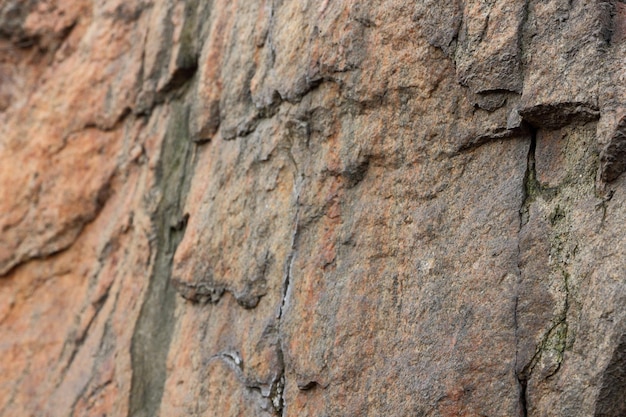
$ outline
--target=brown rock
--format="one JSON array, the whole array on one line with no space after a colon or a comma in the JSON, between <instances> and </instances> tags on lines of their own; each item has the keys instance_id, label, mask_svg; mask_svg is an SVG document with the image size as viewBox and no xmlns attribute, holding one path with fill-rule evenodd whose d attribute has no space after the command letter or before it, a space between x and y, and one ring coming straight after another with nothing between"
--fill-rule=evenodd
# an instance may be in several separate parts
<instances>
[{"instance_id":1,"label":"brown rock","mask_svg":"<svg viewBox=\"0 0 626 417\"><path fill-rule=\"evenodd\" d=\"M626 199L624 117L626 102L624 7L620 1L542 1L362 2L124 1L0 0L0 335L0 416L344 416L359 415L476 416L622 416L626 411L626 275Z\"/></svg>"},{"instance_id":2,"label":"brown rock","mask_svg":"<svg viewBox=\"0 0 626 417\"><path fill-rule=\"evenodd\" d=\"M623 111L621 115L617 115L616 119L608 137L608 141L601 150L600 157L600 168L601 180L609 182L615 180L626 171L626 111Z\"/></svg>"},{"instance_id":3,"label":"brown rock","mask_svg":"<svg viewBox=\"0 0 626 417\"><path fill-rule=\"evenodd\" d=\"M614 6L607 2L568 2L564 0L547 1L530 1L524 39L529 71L525 78L522 96L522 115L535 126L549 128L558 128L574 122L585 122L599 119L599 84L601 75L598 71L598 63L607 62L605 55L610 41L608 36L611 30L611 10ZM543 61L551 65L535 65Z\"/></svg>"}]
</instances>

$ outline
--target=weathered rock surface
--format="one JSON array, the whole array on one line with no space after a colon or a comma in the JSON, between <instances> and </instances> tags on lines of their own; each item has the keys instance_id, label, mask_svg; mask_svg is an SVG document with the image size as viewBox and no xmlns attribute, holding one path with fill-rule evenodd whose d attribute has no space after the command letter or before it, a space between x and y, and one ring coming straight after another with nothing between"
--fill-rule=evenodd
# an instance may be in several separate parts
<instances>
[{"instance_id":1,"label":"weathered rock surface","mask_svg":"<svg viewBox=\"0 0 626 417\"><path fill-rule=\"evenodd\" d=\"M0 416L476 416L575 416L618 417L626 413L626 2L563 0L413 2L247 1L0 0Z\"/></svg>"}]
</instances>

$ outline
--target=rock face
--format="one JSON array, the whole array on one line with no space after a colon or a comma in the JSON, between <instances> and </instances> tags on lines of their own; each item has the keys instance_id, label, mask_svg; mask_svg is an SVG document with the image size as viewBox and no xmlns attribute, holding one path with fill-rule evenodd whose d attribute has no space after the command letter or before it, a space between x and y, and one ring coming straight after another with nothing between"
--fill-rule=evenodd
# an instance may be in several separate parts
<instances>
[{"instance_id":1,"label":"rock face","mask_svg":"<svg viewBox=\"0 0 626 417\"><path fill-rule=\"evenodd\" d=\"M342 1L0 0L0 416L515 416L620 417L626 413L626 169L626 2L570 0Z\"/></svg>"}]
</instances>

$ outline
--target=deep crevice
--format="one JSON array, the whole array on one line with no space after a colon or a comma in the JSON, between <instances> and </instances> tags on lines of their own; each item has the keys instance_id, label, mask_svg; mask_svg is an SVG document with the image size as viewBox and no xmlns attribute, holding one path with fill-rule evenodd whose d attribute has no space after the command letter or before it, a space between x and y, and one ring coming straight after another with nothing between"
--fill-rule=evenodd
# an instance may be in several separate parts
<instances>
[{"instance_id":1,"label":"deep crevice","mask_svg":"<svg viewBox=\"0 0 626 417\"><path fill-rule=\"evenodd\" d=\"M524 176L523 201L520 210L520 230L528 221L529 211L529 207L535 198L540 189L537 179L536 170L536 164L535 157L537 137L537 131L531 127L529 127L530 139L531 139L528 153L526 171Z\"/></svg>"},{"instance_id":2,"label":"deep crevice","mask_svg":"<svg viewBox=\"0 0 626 417\"><path fill-rule=\"evenodd\" d=\"M525 368L519 371L520 368L518 348L520 343L519 332L519 319L518 315L519 301L519 289L522 284L521 252L520 241L520 235L523 228L528 221L529 206L531 203L532 188L533 181L536 181L535 164L536 138L536 130L530 128L530 142L527 157L527 163L523 183L523 193L522 202L519 211L519 223L517 252L518 262L518 293L515 297L513 317L516 346L514 370L516 379L519 386L519 400L522 417L527 417L528 413L527 394L527 387L528 375L524 374Z\"/></svg>"},{"instance_id":3,"label":"deep crevice","mask_svg":"<svg viewBox=\"0 0 626 417\"><path fill-rule=\"evenodd\" d=\"M527 394L527 380L518 378L518 380L520 387L520 403L521 407L522 417L527 417L528 415Z\"/></svg>"},{"instance_id":4,"label":"deep crevice","mask_svg":"<svg viewBox=\"0 0 626 417\"><path fill-rule=\"evenodd\" d=\"M528 380L527 377L522 375L522 373L517 371L518 363L518 354L516 346L515 365L515 375L519 388L519 398L520 408L522 413L522 417L527 417L528 413L527 398L527 384ZM519 343L517 331L518 329L517 316L517 309L518 299L516 296L515 305L515 312L514 316L515 324L515 329L516 345Z\"/></svg>"},{"instance_id":5,"label":"deep crevice","mask_svg":"<svg viewBox=\"0 0 626 417\"><path fill-rule=\"evenodd\" d=\"M162 94L167 94L179 89L189 82L194 76L197 71L197 64L195 61L193 64L187 67L182 67L175 70L167 84L157 93Z\"/></svg>"}]
</instances>

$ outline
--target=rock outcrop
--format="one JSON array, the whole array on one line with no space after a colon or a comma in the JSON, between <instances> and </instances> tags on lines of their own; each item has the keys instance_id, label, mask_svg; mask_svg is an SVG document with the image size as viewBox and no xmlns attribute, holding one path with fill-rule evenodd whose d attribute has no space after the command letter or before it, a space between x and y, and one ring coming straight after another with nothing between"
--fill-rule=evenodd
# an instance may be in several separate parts
<instances>
[{"instance_id":1,"label":"rock outcrop","mask_svg":"<svg viewBox=\"0 0 626 417\"><path fill-rule=\"evenodd\" d=\"M0 416L520 416L617 417L626 415L626 22L624 0L570 0L340 1L0 0Z\"/></svg>"}]
</instances>

